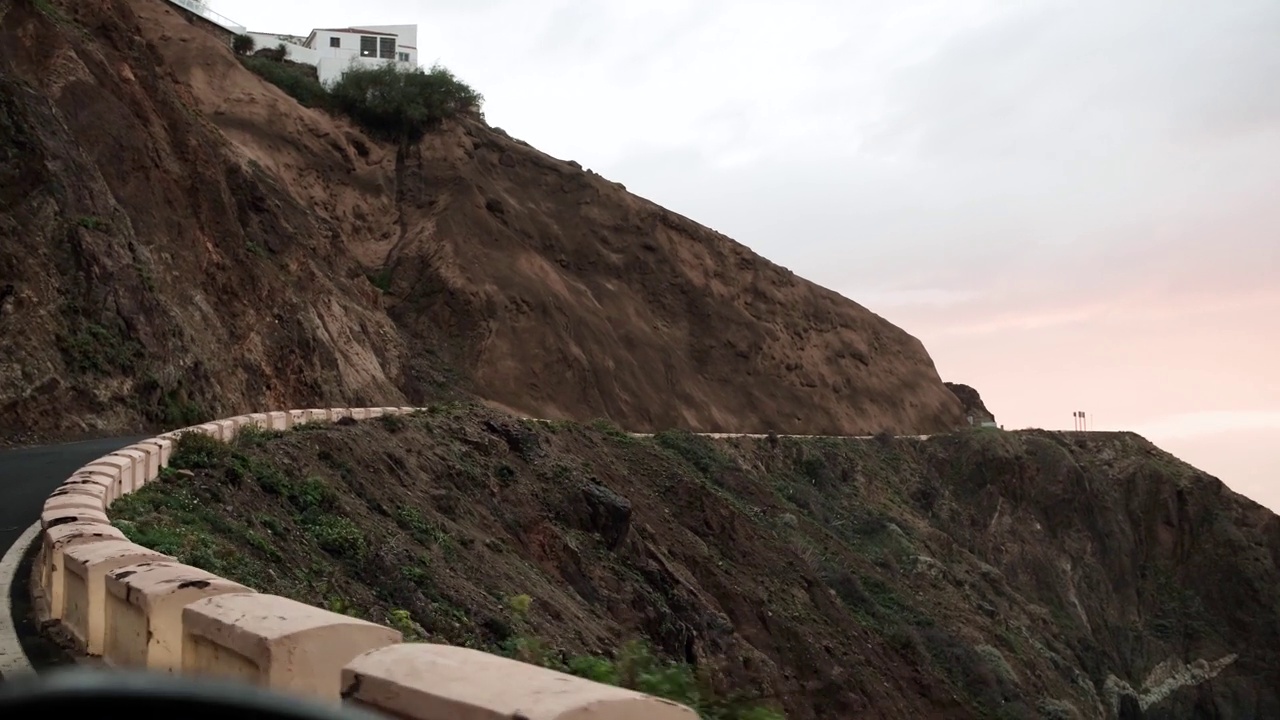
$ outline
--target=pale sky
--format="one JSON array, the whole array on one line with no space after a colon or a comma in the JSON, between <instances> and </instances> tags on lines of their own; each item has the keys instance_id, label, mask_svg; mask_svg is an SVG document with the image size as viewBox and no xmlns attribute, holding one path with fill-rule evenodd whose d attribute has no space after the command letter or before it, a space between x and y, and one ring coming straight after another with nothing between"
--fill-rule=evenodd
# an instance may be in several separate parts
<instances>
[{"instance_id":1,"label":"pale sky","mask_svg":"<svg viewBox=\"0 0 1280 720\"><path fill-rule=\"evenodd\" d=\"M1071 428L1073 409L1090 411L1098 429L1133 429L1263 504L1280 511L1280 39L1280 3L1275 0L880 0L637 0L385 0L266 3L259 0L211 0L212 8L256 31L305 34L315 27L418 23L420 61L441 62L485 95L488 122L554 156L578 161L630 190L725 233L800 275L844 294L923 339L945 379L974 385L1005 427Z\"/></svg>"}]
</instances>

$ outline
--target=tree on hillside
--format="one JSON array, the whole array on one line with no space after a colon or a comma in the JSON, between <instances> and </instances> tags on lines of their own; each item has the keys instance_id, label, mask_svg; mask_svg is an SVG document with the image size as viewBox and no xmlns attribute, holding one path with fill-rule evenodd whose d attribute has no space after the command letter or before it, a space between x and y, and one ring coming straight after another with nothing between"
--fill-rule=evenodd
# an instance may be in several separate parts
<instances>
[{"instance_id":1,"label":"tree on hillside","mask_svg":"<svg viewBox=\"0 0 1280 720\"><path fill-rule=\"evenodd\" d=\"M390 63L375 67L351 67L330 87L330 95L334 108L350 116L373 134L405 146L417 141L429 130L445 119L460 113L479 109L483 102L483 96L458 79L446 68L435 64L428 72L416 67L408 70Z\"/></svg>"},{"instance_id":2,"label":"tree on hillside","mask_svg":"<svg viewBox=\"0 0 1280 720\"><path fill-rule=\"evenodd\" d=\"M256 44L252 36L245 34L236 34L232 41L232 48L235 53L239 55L248 55L254 51Z\"/></svg>"}]
</instances>

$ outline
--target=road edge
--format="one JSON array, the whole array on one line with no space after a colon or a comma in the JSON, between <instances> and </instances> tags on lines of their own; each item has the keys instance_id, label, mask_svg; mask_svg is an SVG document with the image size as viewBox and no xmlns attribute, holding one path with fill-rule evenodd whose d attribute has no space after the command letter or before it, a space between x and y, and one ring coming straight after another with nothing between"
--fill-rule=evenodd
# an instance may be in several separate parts
<instances>
[{"instance_id":1,"label":"road edge","mask_svg":"<svg viewBox=\"0 0 1280 720\"><path fill-rule=\"evenodd\" d=\"M40 522L36 521L8 548L0 562L0 679L14 675L35 673L34 668L25 651L18 635L13 613L14 609L11 600L18 572L28 551L37 539L40 531Z\"/></svg>"}]
</instances>

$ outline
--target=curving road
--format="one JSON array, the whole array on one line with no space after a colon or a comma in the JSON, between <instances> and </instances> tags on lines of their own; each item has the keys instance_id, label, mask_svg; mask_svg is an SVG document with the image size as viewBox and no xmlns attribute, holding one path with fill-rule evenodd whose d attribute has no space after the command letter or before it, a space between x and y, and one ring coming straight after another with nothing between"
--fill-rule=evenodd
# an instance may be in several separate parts
<instances>
[{"instance_id":1,"label":"curving road","mask_svg":"<svg viewBox=\"0 0 1280 720\"><path fill-rule=\"evenodd\" d=\"M39 667L61 663L58 651L51 644L41 641L30 620L26 578L30 570L31 553L13 545L39 517L46 499L73 472L101 456L149 437L139 436L134 438L101 439L57 445L22 448L0 451L0 559L0 629L0 667L6 667L19 648L10 647L19 637L32 663Z\"/></svg>"},{"instance_id":2,"label":"curving road","mask_svg":"<svg viewBox=\"0 0 1280 720\"><path fill-rule=\"evenodd\" d=\"M150 436L140 436L135 438L93 440L67 444L22 448L0 451L0 556L4 553L33 522L38 519L46 499L65 479L82 466L113 451L145 439Z\"/></svg>"}]
</instances>

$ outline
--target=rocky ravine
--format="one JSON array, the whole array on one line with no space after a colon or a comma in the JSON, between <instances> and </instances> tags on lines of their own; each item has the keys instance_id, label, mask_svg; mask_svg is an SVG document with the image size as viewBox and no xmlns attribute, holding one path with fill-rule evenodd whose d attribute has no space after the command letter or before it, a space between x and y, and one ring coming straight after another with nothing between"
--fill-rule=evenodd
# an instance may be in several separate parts
<instances>
[{"instance_id":1,"label":"rocky ravine","mask_svg":"<svg viewBox=\"0 0 1280 720\"><path fill-rule=\"evenodd\" d=\"M159 0L17 0L0 6L0 234L0 435L30 430L64 433L176 424L271 406L394 404L469 392L528 415L553 418L606 416L635 431L680 426L698 430L847 434L936 431L959 425L963 413L918 340L851 301L805 281L718 234L628 193L618 184L537 151L474 118L455 121L406 153L372 140L345 121L305 107L241 67L228 49Z\"/></svg>"},{"instance_id":2,"label":"rocky ravine","mask_svg":"<svg viewBox=\"0 0 1280 720\"><path fill-rule=\"evenodd\" d=\"M514 654L536 662L615 652L630 638L645 637L667 657L708 671L718 686L785 708L788 718L1053 718L1263 718L1280 716L1280 518L1132 434L968 431L917 439L707 438L677 432L636 439L611 426L519 421L479 406L453 404L410 417L244 437L237 448L176 455L186 469L113 505L112 516L133 539L253 586L394 625L416 637Z\"/></svg>"}]
</instances>

